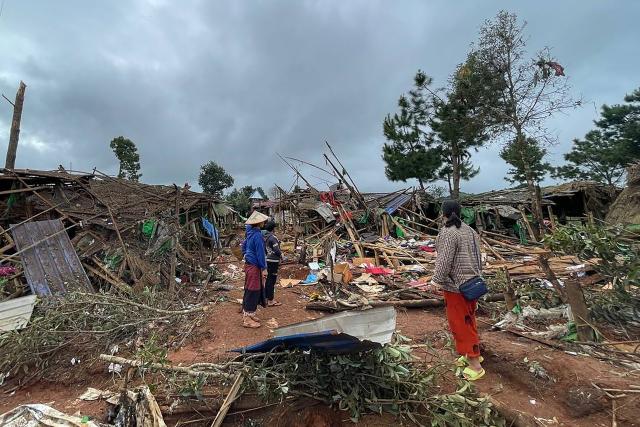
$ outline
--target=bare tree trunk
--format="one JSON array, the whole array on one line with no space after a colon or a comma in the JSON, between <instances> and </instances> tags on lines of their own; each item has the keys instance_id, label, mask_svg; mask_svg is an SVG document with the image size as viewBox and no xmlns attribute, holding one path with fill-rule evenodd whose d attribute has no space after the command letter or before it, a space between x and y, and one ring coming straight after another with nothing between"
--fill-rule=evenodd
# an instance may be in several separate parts
<instances>
[{"instance_id":1,"label":"bare tree trunk","mask_svg":"<svg viewBox=\"0 0 640 427\"><path fill-rule=\"evenodd\" d=\"M452 154L452 170L453 190L451 194L453 199L459 199L460 187L460 156L455 149Z\"/></svg>"},{"instance_id":2,"label":"bare tree trunk","mask_svg":"<svg viewBox=\"0 0 640 427\"><path fill-rule=\"evenodd\" d=\"M420 189L424 191L425 189L423 181L421 178L417 178L420 188Z\"/></svg>"},{"instance_id":3,"label":"bare tree trunk","mask_svg":"<svg viewBox=\"0 0 640 427\"><path fill-rule=\"evenodd\" d=\"M7 151L5 166L6 169L14 169L17 152L17 149L19 140L20 126L24 100L24 96L26 85L21 81L15 98L14 109L10 134L9 143Z\"/></svg>"},{"instance_id":4,"label":"bare tree trunk","mask_svg":"<svg viewBox=\"0 0 640 427\"><path fill-rule=\"evenodd\" d=\"M530 165L527 160L526 153L527 144L521 129L519 126L517 129L516 142L516 146L519 152L523 166L525 177L527 182L527 186L532 203L532 214L533 212L535 226L533 227L536 240L540 240L544 233L544 219L542 213L542 207L541 193L536 190L536 185Z\"/></svg>"}]
</instances>

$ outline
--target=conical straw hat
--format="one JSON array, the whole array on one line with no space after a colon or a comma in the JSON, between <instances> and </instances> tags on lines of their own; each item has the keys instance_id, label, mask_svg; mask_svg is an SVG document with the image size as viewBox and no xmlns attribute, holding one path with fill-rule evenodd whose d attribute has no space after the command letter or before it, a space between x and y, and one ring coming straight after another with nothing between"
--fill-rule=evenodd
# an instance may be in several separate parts
<instances>
[{"instance_id":1,"label":"conical straw hat","mask_svg":"<svg viewBox=\"0 0 640 427\"><path fill-rule=\"evenodd\" d=\"M254 211L250 216L246 222L245 224L250 225L256 225L264 222L268 220L269 218L268 216L257 211Z\"/></svg>"}]
</instances>

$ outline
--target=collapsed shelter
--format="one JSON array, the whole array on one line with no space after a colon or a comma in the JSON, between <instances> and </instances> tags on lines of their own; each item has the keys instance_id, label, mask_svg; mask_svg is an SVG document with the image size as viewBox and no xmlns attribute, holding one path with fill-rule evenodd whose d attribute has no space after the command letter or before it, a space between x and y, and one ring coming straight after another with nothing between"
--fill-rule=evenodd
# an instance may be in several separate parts
<instances>
[{"instance_id":1,"label":"collapsed shelter","mask_svg":"<svg viewBox=\"0 0 640 427\"><path fill-rule=\"evenodd\" d=\"M174 288L176 276L189 280L193 274L207 275L205 265L231 236L237 218L233 210L209 195L190 191L188 187L152 185L111 177L96 171L92 173L72 173L62 169L54 171L19 170L0 169L0 223L3 245L0 251L2 265L15 262L16 272L9 279L11 293L15 296L21 295L26 281L34 293L60 293L73 284L66 273L73 272L86 289L91 288L84 271L92 278L91 282L105 288L113 287L126 291L134 287L139 289L161 285L170 288ZM22 265L18 261L39 274L23 276ZM66 246L64 239L68 239L75 251ZM82 265L70 259L77 255ZM59 244L53 241L61 238Z\"/></svg>"}]
</instances>

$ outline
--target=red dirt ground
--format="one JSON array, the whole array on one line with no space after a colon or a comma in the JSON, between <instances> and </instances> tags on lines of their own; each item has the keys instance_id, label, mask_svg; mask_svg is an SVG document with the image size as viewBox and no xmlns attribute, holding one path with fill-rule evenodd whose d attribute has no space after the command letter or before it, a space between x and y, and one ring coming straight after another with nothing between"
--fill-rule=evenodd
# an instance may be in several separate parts
<instances>
[{"instance_id":1,"label":"red dirt ground","mask_svg":"<svg viewBox=\"0 0 640 427\"><path fill-rule=\"evenodd\" d=\"M640 385L640 372L631 373L608 363L584 356L574 356L506 332L492 331L481 323L481 336L487 376L477 383L478 390L489 395L506 407L528 413L538 418L540 425L581 427L611 426L611 400L600 398L586 405L582 399L572 400L570 396L593 392L592 382L609 388L626 389L631 384ZM233 291L225 292L230 301L218 304L207 313L206 321L185 346L169 354L171 362L186 365L197 362L209 362L229 357L229 350L270 338L271 330L265 326L256 330L242 328L238 304L231 300L242 297L241 284L239 279ZM102 402L83 402L76 399L88 387L116 390L118 385L106 372L106 367L97 362L91 370L93 374L82 381L71 384L38 383L10 394L4 392L8 385L0 388L0 414L23 403L46 403L66 413L78 413L102 419L107 405ZM429 343L435 348L439 357L450 360L455 357L447 346L446 321L442 309L417 310L398 310L397 329L402 335L412 338L415 344ZM283 427L297 425L324 426L349 425L348 416L317 406L307 408L293 407L274 408L270 412L252 413L252 417L263 416L268 425ZM297 287L277 290L277 299L283 302L283 306L259 310L259 317L265 322L273 318L280 326L321 317L322 313L304 310L308 295L316 290L312 287ZM617 420L619 426L640 426L640 393L618 400ZM548 380L539 379L529 372L525 357L530 362L535 360L546 370L552 379ZM390 417L367 416L359 425L368 426L392 425L397 423ZM283 266L282 277L300 277L306 274L305 270L292 266ZM428 356L419 347L415 354ZM170 419L169 424L176 425L178 419ZM235 425L246 425L237 420Z\"/></svg>"}]
</instances>

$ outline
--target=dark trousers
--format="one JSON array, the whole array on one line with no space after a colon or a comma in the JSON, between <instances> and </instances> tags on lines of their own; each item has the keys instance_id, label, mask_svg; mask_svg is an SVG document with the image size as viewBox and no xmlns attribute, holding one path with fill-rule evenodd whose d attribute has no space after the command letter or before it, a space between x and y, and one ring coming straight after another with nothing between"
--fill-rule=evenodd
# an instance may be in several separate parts
<instances>
[{"instance_id":1,"label":"dark trousers","mask_svg":"<svg viewBox=\"0 0 640 427\"><path fill-rule=\"evenodd\" d=\"M263 301L262 289L253 291L245 289L244 291L242 307L243 307L243 312L248 313L255 313L259 304L264 305L261 301Z\"/></svg>"},{"instance_id":2,"label":"dark trousers","mask_svg":"<svg viewBox=\"0 0 640 427\"><path fill-rule=\"evenodd\" d=\"M276 284L279 265L279 262L275 262L267 261L267 275L265 285L265 291L266 299L270 301L274 299L275 288L275 284Z\"/></svg>"}]
</instances>

